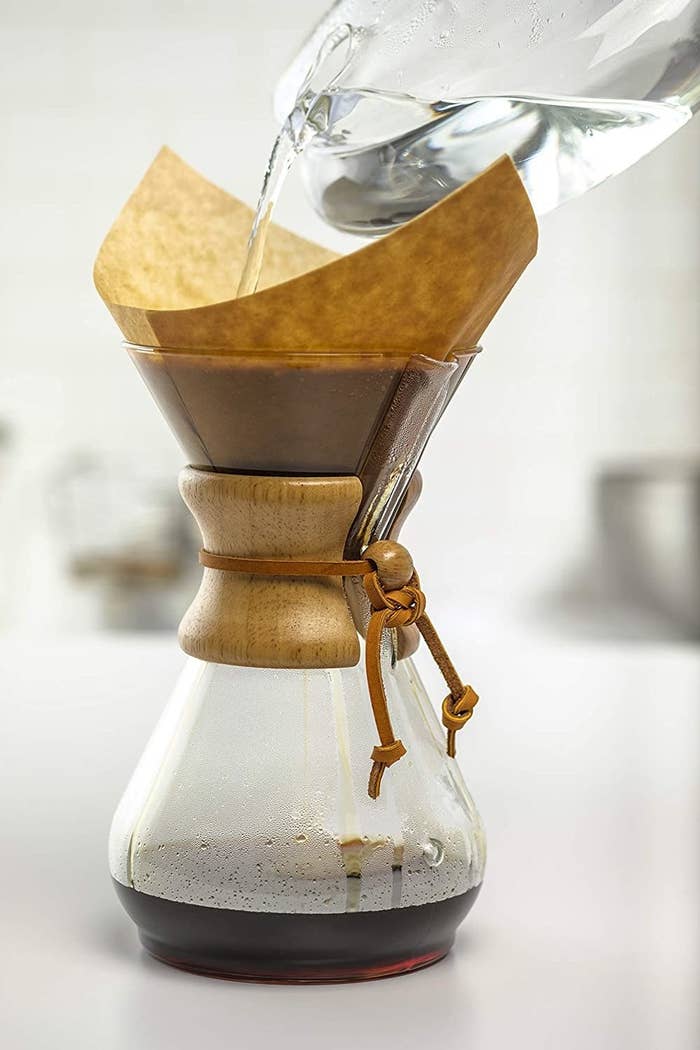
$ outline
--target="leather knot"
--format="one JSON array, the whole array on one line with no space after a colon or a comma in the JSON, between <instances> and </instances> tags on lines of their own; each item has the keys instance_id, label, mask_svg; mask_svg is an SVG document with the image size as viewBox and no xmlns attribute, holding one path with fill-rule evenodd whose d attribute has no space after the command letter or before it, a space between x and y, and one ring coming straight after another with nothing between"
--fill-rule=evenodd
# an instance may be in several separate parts
<instances>
[{"instance_id":1,"label":"leather knot","mask_svg":"<svg viewBox=\"0 0 700 1050\"><path fill-rule=\"evenodd\" d=\"M442 703L442 722L447 730L447 749L449 757L455 757L456 751L456 733L468 722L479 699L478 694L468 684L463 690L461 695L456 700L450 692Z\"/></svg>"},{"instance_id":2,"label":"leather knot","mask_svg":"<svg viewBox=\"0 0 700 1050\"><path fill-rule=\"evenodd\" d=\"M371 769L368 786L368 793L371 798L375 799L379 796L382 778L385 770L400 759L406 754L406 749L400 740L394 739L390 743L375 746L372 753L373 764Z\"/></svg>"},{"instance_id":3,"label":"leather knot","mask_svg":"<svg viewBox=\"0 0 700 1050\"><path fill-rule=\"evenodd\" d=\"M389 628L395 628L409 626L417 622L425 613L426 599L419 585L418 577L414 574L410 582L400 589L385 591L378 577L378 573L375 571L363 577L363 584L372 608L375 613L386 609L387 614L384 618L384 627Z\"/></svg>"},{"instance_id":4,"label":"leather knot","mask_svg":"<svg viewBox=\"0 0 700 1050\"><path fill-rule=\"evenodd\" d=\"M384 688L381 666L381 639L384 630L416 624L428 646L450 690L442 708L442 719L447 731L447 754L454 759L456 751L456 734L471 717L479 697L470 686L463 685L434 627L425 612L426 600L417 575L413 570L409 554L405 552L404 563L408 561L412 574L400 588L385 590L380 578L379 557L374 560L375 569L363 575L363 583L372 611L367 631L365 657L368 687L381 744L372 753L373 762L368 789L370 797L377 799L385 770L405 754L405 749L400 740L395 739ZM373 546L367 551L369 564L373 564ZM394 571L392 582L400 580L400 574ZM385 562L387 553L396 553L382 550Z\"/></svg>"},{"instance_id":5,"label":"leather knot","mask_svg":"<svg viewBox=\"0 0 700 1050\"><path fill-rule=\"evenodd\" d=\"M372 752L372 760L388 766L392 765L406 754L406 749L401 740L396 739L391 743L387 745L379 745L375 746Z\"/></svg>"}]
</instances>

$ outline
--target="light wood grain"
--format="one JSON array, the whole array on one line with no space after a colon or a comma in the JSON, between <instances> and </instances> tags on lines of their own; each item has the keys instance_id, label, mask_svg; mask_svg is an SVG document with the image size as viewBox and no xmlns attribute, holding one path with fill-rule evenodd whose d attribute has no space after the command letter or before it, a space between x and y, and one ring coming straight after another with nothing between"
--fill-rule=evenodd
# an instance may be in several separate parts
<instances>
[{"instance_id":1,"label":"light wood grain","mask_svg":"<svg viewBox=\"0 0 700 1050\"><path fill-rule=\"evenodd\" d=\"M200 590L180 625L179 642L186 653L211 662L249 666L299 668L355 666L360 657L359 641L339 578L255 576L204 568ZM180 492L200 527L204 548L214 554L244 558L306 560L341 560L347 535L360 503L363 488L357 477L323 478L301 478L223 474L186 468L180 475Z\"/></svg>"},{"instance_id":2,"label":"light wood grain","mask_svg":"<svg viewBox=\"0 0 700 1050\"><path fill-rule=\"evenodd\" d=\"M377 576L385 591L396 590L406 586L410 581L414 572L413 562L410 554L406 548L395 540L379 540L371 544L365 551L365 558L376 566Z\"/></svg>"}]
</instances>

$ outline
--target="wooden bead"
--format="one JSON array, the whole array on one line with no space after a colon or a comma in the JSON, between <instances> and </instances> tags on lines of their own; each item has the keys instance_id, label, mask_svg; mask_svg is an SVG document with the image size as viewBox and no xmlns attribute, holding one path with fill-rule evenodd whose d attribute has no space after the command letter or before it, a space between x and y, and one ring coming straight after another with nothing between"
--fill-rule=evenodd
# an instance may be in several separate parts
<instances>
[{"instance_id":1,"label":"wooden bead","mask_svg":"<svg viewBox=\"0 0 700 1050\"><path fill-rule=\"evenodd\" d=\"M414 568L411 556L407 549L398 542L391 540L381 540L373 543L366 549L364 557L376 565L378 577L383 587L387 590L397 590L408 584L414 573Z\"/></svg>"}]
</instances>

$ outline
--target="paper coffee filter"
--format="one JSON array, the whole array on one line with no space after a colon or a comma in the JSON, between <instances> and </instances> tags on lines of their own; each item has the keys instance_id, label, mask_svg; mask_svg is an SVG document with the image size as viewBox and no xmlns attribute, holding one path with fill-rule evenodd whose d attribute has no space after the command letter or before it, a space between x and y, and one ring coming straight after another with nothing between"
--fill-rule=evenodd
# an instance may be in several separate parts
<instances>
[{"instance_id":1,"label":"paper coffee filter","mask_svg":"<svg viewBox=\"0 0 700 1050\"><path fill-rule=\"evenodd\" d=\"M247 242L254 213L247 205L207 181L166 146L159 153L102 243L94 268L95 285L128 340L158 346L146 315L152 311L176 312L228 300L235 291L244 265ZM320 266L336 258L335 254L272 223L269 229L259 287L263 289Z\"/></svg>"},{"instance_id":2,"label":"paper coffee filter","mask_svg":"<svg viewBox=\"0 0 700 1050\"><path fill-rule=\"evenodd\" d=\"M235 299L253 213L248 207L198 174L169 149L162 149L126 205L102 244L94 269L95 285L128 341L147 346L206 351L296 351L423 354L442 360L455 348L474 346L537 249L537 223L525 190L510 159L506 157L404 226L343 258L276 225L269 228L259 292Z\"/></svg>"}]
</instances>

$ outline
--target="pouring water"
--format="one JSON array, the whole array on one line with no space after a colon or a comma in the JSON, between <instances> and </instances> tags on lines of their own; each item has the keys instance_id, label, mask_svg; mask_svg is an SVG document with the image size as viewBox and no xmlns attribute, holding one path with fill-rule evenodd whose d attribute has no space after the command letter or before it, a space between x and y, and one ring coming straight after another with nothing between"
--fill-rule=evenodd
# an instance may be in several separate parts
<instances>
[{"instance_id":1,"label":"pouring water","mask_svg":"<svg viewBox=\"0 0 700 1050\"><path fill-rule=\"evenodd\" d=\"M275 104L283 126L271 157L251 237L249 257L239 294L248 294L257 284L265 228L287 172L297 155L310 200L321 217L335 228L364 235L381 234L414 217L476 175L505 152L513 159L539 216L631 166L686 123L700 102L700 0L664 0L643 4L622 0L589 0L556 5L530 0L513 5L505 0L491 0L487 8L470 0L425 4L415 0L339 0L319 24L279 85ZM337 67L325 78L327 59L334 58Z\"/></svg>"}]
</instances>

